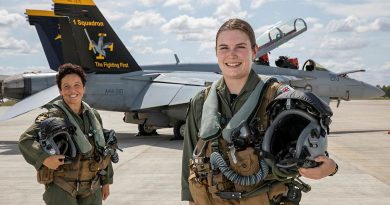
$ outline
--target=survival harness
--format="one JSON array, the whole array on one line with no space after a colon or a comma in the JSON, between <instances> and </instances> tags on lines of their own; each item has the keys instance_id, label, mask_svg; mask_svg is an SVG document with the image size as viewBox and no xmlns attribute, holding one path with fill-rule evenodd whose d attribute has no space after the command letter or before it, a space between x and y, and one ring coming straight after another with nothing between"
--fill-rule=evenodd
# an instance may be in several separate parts
<instances>
[{"instance_id":1,"label":"survival harness","mask_svg":"<svg viewBox=\"0 0 390 205\"><path fill-rule=\"evenodd\" d=\"M280 197L281 194L286 192L291 183L295 183L300 186L300 179L298 182L293 179L287 179L283 181L277 181L272 175L268 175L269 171L269 167L264 160L262 149L262 141L267 123L266 107L274 98L281 84L277 83L276 79L265 76L263 76L245 103L223 129L220 123L220 115L218 112L218 99L216 91L217 84L221 81L214 82L213 85L205 90L205 100L203 108L201 125L199 133L199 140L193 152L193 157L190 161L190 175L189 179L190 190L196 203L206 204L223 203L214 201L218 198L224 200L240 200L240 204L251 204L256 201L256 205L260 201L267 203L275 197ZM203 185L203 188L213 196L206 200L197 198L199 185ZM264 193L268 193L268 197L264 198Z\"/></svg>"},{"instance_id":2,"label":"survival harness","mask_svg":"<svg viewBox=\"0 0 390 205\"><path fill-rule=\"evenodd\" d=\"M109 164L111 155L103 155L103 151L106 145L102 127L100 123L97 119L93 111L87 104L83 103L83 105L86 110L91 125L90 132L87 136L83 133L72 115L66 108L62 100L60 100L53 103L54 107L62 111L67 119L76 129L73 139L80 154L78 154L72 163L60 166L58 170L52 170L44 166L38 170L37 179L39 183L47 185L51 183L54 183L67 192L73 197L86 197L90 195L100 188L101 183L100 182L101 178L106 174L105 170ZM92 146L91 141L95 143Z\"/></svg>"}]
</instances>

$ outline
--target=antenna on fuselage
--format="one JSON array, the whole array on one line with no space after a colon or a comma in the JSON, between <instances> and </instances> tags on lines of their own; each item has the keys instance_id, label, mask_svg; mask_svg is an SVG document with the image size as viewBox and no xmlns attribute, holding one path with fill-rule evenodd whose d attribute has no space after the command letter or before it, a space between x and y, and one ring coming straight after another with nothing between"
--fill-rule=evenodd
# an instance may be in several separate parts
<instances>
[{"instance_id":1,"label":"antenna on fuselage","mask_svg":"<svg viewBox=\"0 0 390 205\"><path fill-rule=\"evenodd\" d=\"M177 55L178 54L174 54L175 59L176 61L176 65L180 63L180 61Z\"/></svg>"}]
</instances>

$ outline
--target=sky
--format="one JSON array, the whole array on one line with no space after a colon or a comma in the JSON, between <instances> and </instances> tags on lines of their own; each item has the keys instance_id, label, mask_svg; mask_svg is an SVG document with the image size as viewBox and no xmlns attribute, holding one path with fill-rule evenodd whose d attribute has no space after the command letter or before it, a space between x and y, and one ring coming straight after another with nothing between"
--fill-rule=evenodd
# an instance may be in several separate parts
<instances>
[{"instance_id":1,"label":"sky","mask_svg":"<svg viewBox=\"0 0 390 205\"><path fill-rule=\"evenodd\" d=\"M140 65L165 64L175 63L175 52L182 63L216 63L215 50L215 34L221 24L230 18L242 18L251 24L257 37L264 33L267 29L279 22L283 22L296 18L302 18L307 22L308 30L299 36L270 52L271 66L279 56L297 57L301 67L307 59L312 59L335 73L364 68L367 72L350 74L349 77L375 85L390 85L390 0L242 0L112 0L95 0L96 4L136 60ZM9 75L18 74L29 71L49 71L49 67L37 34L35 28L29 25L24 15L25 9L36 9L51 10L53 3L49 0L0 0L0 75Z\"/></svg>"}]
</instances>

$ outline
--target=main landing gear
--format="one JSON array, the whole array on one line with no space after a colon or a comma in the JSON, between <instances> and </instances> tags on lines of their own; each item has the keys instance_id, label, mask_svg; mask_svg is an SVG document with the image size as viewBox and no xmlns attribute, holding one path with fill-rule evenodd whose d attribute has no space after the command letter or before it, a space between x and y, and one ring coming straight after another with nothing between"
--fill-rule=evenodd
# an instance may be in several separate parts
<instances>
[{"instance_id":1,"label":"main landing gear","mask_svg":"<svg viewBox=\"0 0 390 205\"><path fill-rule=\"evenodd\" d=\"M184 138L185 121L180 121L182 120L178 121L174 124L173 130L174 136L174 137L169 140L183 140Z\"/></svg>"}]
</instances>

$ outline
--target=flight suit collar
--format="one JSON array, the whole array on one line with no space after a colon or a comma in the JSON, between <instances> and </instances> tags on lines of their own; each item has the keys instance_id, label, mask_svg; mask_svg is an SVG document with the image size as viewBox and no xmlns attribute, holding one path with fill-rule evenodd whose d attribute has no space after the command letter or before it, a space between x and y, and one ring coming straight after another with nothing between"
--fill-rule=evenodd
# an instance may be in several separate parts
<instances>
[{"instance_id":1,"label":"flight suit collar","mask_svg":"<svg viewBox=\"0 0 390 205\"><path fill-rule=\"evenodd\" d=\"M81 113L79 114L75 113L68 105L69 104L66 104L64 100L62 100L65 108L72 114L75 119L78 125L79 125L83 132L88 132L89 130L89 124L87 114L87 110L83 104L82 102L81 105Z\"/></svg>"},{"instance_id":2,"label":"flight suit collar","mask_svg":"<svg viewBox=\"0 0 390 205\"><path fill-rule=\"evenodd\" d=\"M77 115L79 115L73 111L69 106L66 102L65 104L65 102L62 98L62 100L64 103L63 104L65 105L66 109L70 111L72 114ZM86 110L85 105L84 107L83 103L81 103L81 111L80 115L81 115L85 114Z\"/></svg>"},{"instance_id":3,"label":"flight suit collar","mask_svg":"<svg viewBox=\"0 0 390 205\"><path fill-rule=\"evenodd\" d=\"M238 96L238 97L244 95L244 94L249 92L249 93L254 90L257 84L260 80L260 78L252 69L249 74L248 80L246 82L243 88L240 92ZM224 78L222 78L219 83L218 83L216 88L217 92L221 95L226 99L230 99L230 94L231 94L225 82Z\"/></svg>"}]
</instances>

